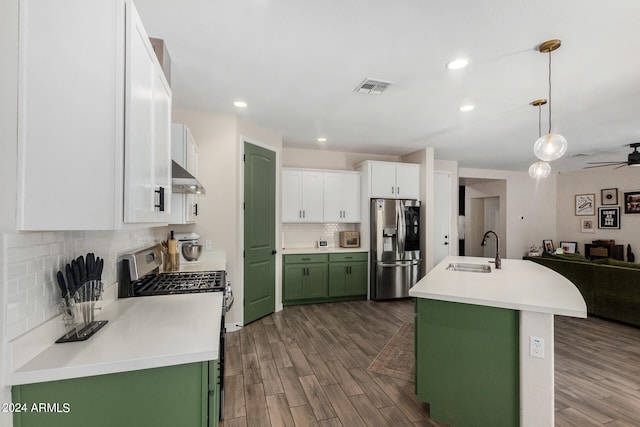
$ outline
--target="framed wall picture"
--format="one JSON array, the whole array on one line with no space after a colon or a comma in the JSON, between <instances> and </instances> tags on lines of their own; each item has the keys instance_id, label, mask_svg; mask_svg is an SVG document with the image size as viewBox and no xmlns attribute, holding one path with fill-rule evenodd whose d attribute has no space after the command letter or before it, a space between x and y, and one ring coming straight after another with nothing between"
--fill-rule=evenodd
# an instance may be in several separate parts
<instances>
[{"instance_id":1,"label":"framed wall picture","mask_svg":"<svg viewBox=\"0 0 640 427\"><path fill-rule=\"evenodd\" d=\"M636 191L632 192L624 192L624 203L625 211L624 209L625 214L640 214L640 191Z\"/></svg>"},{"instance_id":2,"label":"framed wall picture","mask_svg":"<svg viewBox=\"0 0 640 427\"><path fill-rule=\"evenodd\" d=\"M602 207L598 208L598 215L599 221L598 228L603 229L620 229L620 209L619 205L614 207Z\"/></svg>"},{"instance_id":3,"label":"framed wall picture","mask_svg":"<svg viewBox=\"0 0 640 427\"><path fill-rule=\"evenodd\" d=\"M595 194L579 194L575 196L575 215L580 216L593 216L595 213Z\"/></svg>"},{"instance_id":4,"label":"framed wall picture","mask_svg":"<svg viewBox=\"0 0 640 427\"><path fill-rule=\"evenodd\" d=\"M573 242L561 241L559 247L562 248L564 254L575 254L576 252L577 246L577 242Z\"/></svg>"},{"instance_id":5,"label":"framed wall picture","mask_svg":"<svg viewBox=\"0 0 640 427\"><path fill-rule=\"evenodd\" d=\"M594 233L595 231L595 220L592 218L582 218L581 221L581 232L586 233Z\"/></svg>"},{"instance_id":6,"label":"framed wall picture","mask_svg":"<svg viewBox=\"0 0 640 427\"><path fill-rule=\"evenodd\" d=\"M555 249L552 240L543 240L543 251L546 252L550 253L554 252Z\"/></svg>"},{"instance_id":7,"label":"framed wall picture","mask_svg":"<svg viewBox=\"0 0 640 427\"><path fill-rule=\"evenodd\" d=\"M617 205L618 203L618 189L616 188L611 188L607 189L602 189L601 192L601 205Z\"/></svg>"}]
</instances>

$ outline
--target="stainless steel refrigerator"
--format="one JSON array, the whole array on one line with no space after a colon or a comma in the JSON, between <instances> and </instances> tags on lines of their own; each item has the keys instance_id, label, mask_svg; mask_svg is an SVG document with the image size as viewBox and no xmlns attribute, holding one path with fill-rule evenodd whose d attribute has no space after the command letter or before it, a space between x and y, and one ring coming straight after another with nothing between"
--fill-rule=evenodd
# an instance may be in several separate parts
<instances>
[{"instance_id":1,"label":"stainless steel refrigerator","mask_svg":"<svg viewBox=\"0 0 640 427\"><path fill-rule=\"evenodd\" d=\"M421 232L420 202L415 200L379 199L371 199L371 243L370 254L371 258L370 287L370 295L372 300L383 300L409 297L408 290L421 276L420 236Z\"/></svg>"}]
</instances>

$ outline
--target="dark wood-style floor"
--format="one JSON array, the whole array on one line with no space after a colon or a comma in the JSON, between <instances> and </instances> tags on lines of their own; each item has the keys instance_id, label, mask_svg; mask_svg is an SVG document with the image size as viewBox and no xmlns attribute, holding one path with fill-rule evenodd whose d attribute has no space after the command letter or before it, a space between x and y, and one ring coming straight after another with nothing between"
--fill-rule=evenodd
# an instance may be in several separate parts
<instances>
[{"instance_id":1,"label":"dark wood-style floor","mask_svg":"<svg viewBox=\"0 0 640 427\"><path fill-rule=\"evenodd\" d=\"M387 342L404 323L413 320L413 305L410 299L390 302L360 301L287 307L281 312L265 317L236 332L227 334L225 386L224 427L249 426L316 426L320 427L343 426L445 426L428 418L428 406L415 400L413 383L368 371L367 367ZM556 317L556 426L594 426L623 427L640 426L640 329L618 324L595 318L579 319Z\"/></svg>"}]
</instances>

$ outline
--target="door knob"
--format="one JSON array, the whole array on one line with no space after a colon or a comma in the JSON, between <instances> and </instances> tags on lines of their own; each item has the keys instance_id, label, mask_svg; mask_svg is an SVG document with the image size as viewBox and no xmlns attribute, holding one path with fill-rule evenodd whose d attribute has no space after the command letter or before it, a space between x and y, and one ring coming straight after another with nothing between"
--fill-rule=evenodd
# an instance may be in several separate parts
<instances>
[{"instance_id":1,"label":"door knob","mask_svg":"<svg viewBox=\"0 0 640 427\"><path fill-rule=\"evenodd\" d=\"M277 252L277 250L273 249L271 253L273 255L275 255Z\"/></svg>"}]
</instances>

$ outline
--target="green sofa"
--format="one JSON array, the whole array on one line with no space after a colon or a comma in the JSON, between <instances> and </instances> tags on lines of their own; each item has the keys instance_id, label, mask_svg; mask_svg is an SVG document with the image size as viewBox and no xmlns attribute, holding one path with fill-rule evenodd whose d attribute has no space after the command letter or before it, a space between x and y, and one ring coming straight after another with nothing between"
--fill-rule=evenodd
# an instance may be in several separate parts
<instances>
[{"instance_id":1,"label":"green sofa","mask_svg":"<svg viewBox=\"0 0 640 427\"><path fill-rule=\"evenodd\" d=\"M530 257L524 257L524 259L543 265L559 273L576 285L586 302L588 314L634 325L640 326L640 264L619 261L608 258L591 261L579 255L554 255L546 254L542 256Z\"/></svg>"}]
</instances>

